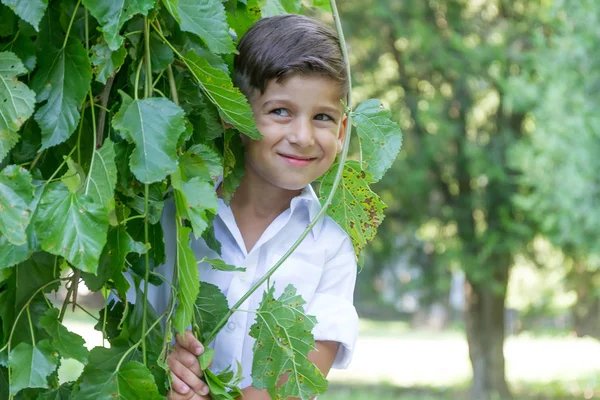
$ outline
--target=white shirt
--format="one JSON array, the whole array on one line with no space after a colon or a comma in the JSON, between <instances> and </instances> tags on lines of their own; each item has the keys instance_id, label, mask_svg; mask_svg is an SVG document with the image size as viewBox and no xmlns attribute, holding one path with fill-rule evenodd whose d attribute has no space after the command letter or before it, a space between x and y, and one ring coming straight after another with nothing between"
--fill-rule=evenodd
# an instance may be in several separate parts
<instances>
[{"instance_id":1,"label":"white shirt","mask_svg":"<svg viewBox=\"0 0 600 400\"><path fill-rule=\"evenodd\" d=\"M353 303L353 294L357 271L355 253L348 235L329 217L323 217L299 246L271 277L270 281L275 287L275 298L279 296L288 284L292 282L305 301L305 313L317 317L317 324L313 330L315 340L339 341L340 345L333 368L345 368L350 363L356 342L358 329L358 318ZM231 209L220 198L218 213L214 221L215 236L221 244L221 257L207 246L203 239L195 240L192 235L190 246L198 261L202 258L220 258L228 264L246 268L246 272L228 272L216 271L207 263L198 264L200 280L217 285L226 296L231 308L248 290L251 286L275 264L297 239L322 207L312 188L309 184L298 196L292 199L290 207L276 218L268 227L248 254ZM211 369L217 372L231 365L235 370L236 360L241 363L243 375L242 388L252 384L251 375L254 339L248 335L250 328L255 321L255 313L239 311L234 313L214 341L215 356ZM176 245L176 237L174 220L175 208L173 200L165 203L162 221L166 252L166 263L156 270L172 280ZM164 284L159 287L150 285L148 299L159 315L166 310L171 288ZM267 285L263 285L240 306L240 310L257 310Z\"/></svg>"}]
</instances>

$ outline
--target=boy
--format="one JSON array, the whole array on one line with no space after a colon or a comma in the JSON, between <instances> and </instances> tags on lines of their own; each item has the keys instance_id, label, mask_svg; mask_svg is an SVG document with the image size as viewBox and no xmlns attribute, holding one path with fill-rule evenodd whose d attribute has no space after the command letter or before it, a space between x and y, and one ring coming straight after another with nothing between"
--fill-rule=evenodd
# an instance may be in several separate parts
<instances>
[{"instance_id":1,"label":"boy","mask_svg":"<svg viewBox=\"0 0 600 400\"><path fill-rule=\"evenodd\" d=\"M318 212L321 206L309 183L325 174L344 145L346 122L341 102L347 94L347 77L338 39L331 29L317 21L296 14L264 19L256 23L240 41L234 63L235 83L247 97L252 107L257 127L264 137L258 142L243 136L245 151L245 174L229 205L220 200L218 214L214 222L215 234L222 246L222 259L229 264L246 268L246 273L215 271L203 263L198 266L201 280L219 286L232 306L287 251ZM357 334L357 315L352 303L356 272L356 262L353 248L348 236L336 223L327 217L321 220L292 255L271 278L278 297L288 283L293 283L306 302L305 313L317 317L318 323L313 331L317 349L308 358L326 375L332 366L343 368L347 366L351 358ZM246 400L269 400L269 394L251 387L252 348L255 341L247 334L255 318L254 312L235 312L214 342L215 355L212 368L217 371L241 361L244 379L241 385ZM208 388L200 379L202 373L196 357L204 351L200 342L188 331L184 340L180 335L168 361L174 379L169 399L209 399ZM171 276L175 250L173 218L164 218L163 223L168 256L164 268L169 265ZM201 240L192 240L191 247L198 259L219 257ZM160 315L166 304L169 288L165 288L163 294L149 293L149 297ZM255 310L263 297L264 287L256 291L242 306L243 310ZM172 204L165 207L165 215L172 214Z\"/></svg>"}]
</instances>

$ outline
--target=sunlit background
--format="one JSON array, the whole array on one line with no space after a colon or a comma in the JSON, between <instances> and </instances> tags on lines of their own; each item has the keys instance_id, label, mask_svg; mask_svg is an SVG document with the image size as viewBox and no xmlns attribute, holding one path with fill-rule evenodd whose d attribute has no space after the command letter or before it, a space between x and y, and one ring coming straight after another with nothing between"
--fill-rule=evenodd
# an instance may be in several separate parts
<instances>
[{"instance_id":1,"label":"sunlit background","mask_svg":"<svg viewBox=\"0 0 600 400\"><path fill-rule=\"evenodd\" d=\"M588 399L600 397L600 0L342 0L339 6L352 60L355 103L374 97L382 99L404 131L404 146L396 163L375 189L389 206L378 236L363 255L355 302L361 317L360 336L351 368L331 373L331 390L318 400L356 399L397 400L495 399L510 395L518 399ZM86 338L90 347L101 343L101 335L91 329L91 319L79 313L68 316L68 327ZM78 374L80 365L67 359L61 368L61 377Z\"/></svg>"}]
</instances>

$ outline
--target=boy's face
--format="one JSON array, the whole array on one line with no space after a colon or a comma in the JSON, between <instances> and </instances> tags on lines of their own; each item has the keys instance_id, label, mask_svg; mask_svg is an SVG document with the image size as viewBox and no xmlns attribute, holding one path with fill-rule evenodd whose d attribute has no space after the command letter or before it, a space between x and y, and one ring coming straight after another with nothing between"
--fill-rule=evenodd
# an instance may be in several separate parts
<instances>
[{"instance_id":1,"label":"boy's face","mask_svg":"<svg viewBox=\"0 0 600 400\"><path fill-rule=\"evenodd\" d=\"M269 82L263 95L257 92L250 100L258 130L265 137L258 141L245 139L246 157L246 174L251 174L271 185L285 190L299 190L325 173L332 165L336 156L342 149L345 135L346 117L343 112L340 99L340 88L338 83L327 77L294 75L279 83L274 80Z\"/></svg>"}]
</instances>

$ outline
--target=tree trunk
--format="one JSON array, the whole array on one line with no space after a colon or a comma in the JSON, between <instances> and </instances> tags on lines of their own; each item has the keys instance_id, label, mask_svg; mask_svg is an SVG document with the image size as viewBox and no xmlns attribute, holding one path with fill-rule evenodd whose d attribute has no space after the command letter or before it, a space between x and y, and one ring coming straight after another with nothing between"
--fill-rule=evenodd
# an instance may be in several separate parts
<instances>
[{"instance_id":1,"label":"tree trunk","mask_svg":"<svg viewBox=\"0 0 600 400\"><path fill-rule=\"evenodd\" d=\"M492 285L489 280L475 282L469 279L465 282L466 308L465 318L467 338L473 373L473 378L471 392L471 397L476 400L487 400L498 397L507 398L511 397L505 377L505 360L503 350L505 331L504 309L506 292L508 281L508 267L504 267L494 274Z\"/></svg>"}]
</instances>

